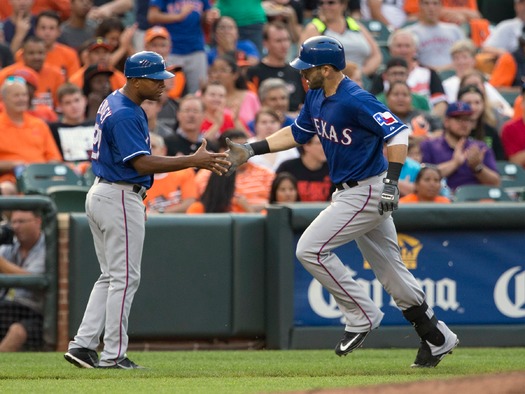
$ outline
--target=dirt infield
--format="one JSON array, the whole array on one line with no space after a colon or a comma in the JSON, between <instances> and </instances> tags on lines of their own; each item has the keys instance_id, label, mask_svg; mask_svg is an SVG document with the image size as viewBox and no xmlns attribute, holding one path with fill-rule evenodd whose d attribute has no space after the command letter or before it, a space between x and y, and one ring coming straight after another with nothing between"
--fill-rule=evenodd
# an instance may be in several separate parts
<instances>
[{"instance_id":1,"label":"dirt infield","mask_svg":"<svg viewBox=\"0 0 525 394\"><path fill-rule=\"evenodd\" d=\"M521 394L525 393L525 372L516 372L510 373L467 377L445 380L432 380L421 382L403 383L341 389L323 389L300 392L294 394L400 394L420 394L424 393L433 394L445 394L458 393L467 394L471 393L480 394Z\"/></svg>"}]
</instances>

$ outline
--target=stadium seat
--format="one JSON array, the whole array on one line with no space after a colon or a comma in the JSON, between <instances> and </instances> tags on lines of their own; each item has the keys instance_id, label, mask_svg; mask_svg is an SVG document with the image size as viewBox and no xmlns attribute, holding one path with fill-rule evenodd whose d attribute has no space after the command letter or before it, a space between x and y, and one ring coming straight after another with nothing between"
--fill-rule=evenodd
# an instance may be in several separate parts
<instances>
[{"instance_id":1,"label":"stadium seat","mask_svg":"<svg viewBox=\"0 0 525 394\"><path fill-rule=\"evenodd\" d=\"M507 88L499 88L497 89L498 91L505 99L512 107L514 104L515 99L519 96L521 92L521 88L514 88L511 87Z\"/></svg>"},{"instance_id":2,"label":"stadium seat","mask_svg":"<svg viewBox=\"0 0 525 394\"><path fill-rule=\"evenodd\" d=\"M525 169L517 164L506 161L497 161L496 163L498 171L501 177L501 188L505 190L508 194L512 196L517 200L525 200Z\"/></svg>"},{"instance_id":3,"label":"stadium seat","mask_svg":"<svg viewBox=\"0 0 525 394\"><path fill-rule=\"evenodd\" d=\"M443 81L456 74L455 70L451 69L447 69L439 72L438 74L441 80L442 81Z\"/></svg>"},{"instance_id":4,"label":"stadium seat","mask_svg":"<svg viewBox=\"0 0 525 394\"><path fill-rule=\"evenodd\" d=\"M52 163L46 163L42 164L31 164L25 167L17 177L17 185L20 192L24 194L47 194L47 188L60 185L70 185L83 186L84 182L83 178L76 174L71 168L64 164Z\"/></svg>"},{"instance_id":5,"label":"stadium seat","mask_svg":"<svg viewBox=\"0 0 525 394\"><path fill-rule=\"evenodd\" d=\"M86 196L89 190L89 186L63 185L58 186L52 186L47 189L47 194L55 203L58 212L85 212L85 204Z\"/></svg>"},{"instance_id":6,"label":"stadium seat","mask_svg":"<svg viewBox=\"0 0 525 394\"><path fill-rule=\"evenodd\" d=\"M93 185L94 182L96 177L93 172L92 169L91 164L86 170L83 176L84 178L85 185L89 186Z\"/></svg>"},{"instance_id":7,"label":"stadium seat","mask_svg":"<svg viewBox=\"0 0 525 394\"><path fill-rule=\"evenodd\" d=\"M453 202L498 202L513 201L509 196L502 188L485 185L466 185L457 188L455 192Z\"/></svg>"},{"instance_id":8,"label":"stadium seat","mask_svg":"<svg viewBox=\"0 0 525 394\"><path fill-rule=\"evenodd\" d=\"M387 46L387 42L391 32L385 24L377 20L370 20L366 21L362 20L361 22L369 31L372 36L380 47Z\"/></svg>"}]
</instances>

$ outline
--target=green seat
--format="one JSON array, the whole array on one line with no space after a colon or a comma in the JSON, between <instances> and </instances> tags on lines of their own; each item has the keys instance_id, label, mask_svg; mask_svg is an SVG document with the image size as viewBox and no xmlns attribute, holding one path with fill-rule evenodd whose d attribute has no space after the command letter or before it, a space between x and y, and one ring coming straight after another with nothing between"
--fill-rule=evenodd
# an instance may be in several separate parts
<instances>
[{"instance_id":1,"label":"green seat","mask_svg":"<svg viewBox=\"0 0 525 394\"><path fill-rule=\"evenodd\" d=\"M17 177L17 185L20 192L24 194L47 194L47 189L52 186L67 185L83 186L84 182L83 178L76 174L74 170L64 164L53 163L47 163L43 164L31 164L25 167Z\"/></svg>"},{"instance_id":2,"label":"green seat","mask_svg":"<svg viewBox=\"0 0 525 394\"><path fill-rule=\"evenodd\" d=\"M89 186L63 185L58 186L52 186L47 189L47 194L55 203L58 212L85 212L85 204L86 196L89 190Z\"/></svg>"},{"instance_id":3,"label":"green seat","mask_svg":"<svg viewBox=\"0 0 525 394\"><path fill-rule=\"evenodd\" d=\"M499 88L498 91L508 103L512 106L514 105L514 102L519 95L520 95L521 91L519 88Z\"/></svg>"},{"instance_id":4,"label":"green seat","mask_svg":"<svg viewBox=\"0 0 525 394\"><path fill-rule=\"evenodd\" d=\"M92 166L90 165L86 170L83 176L84 178L85 185L90 186L92 186L94 183L96 177L92 170Z\"/></svg>"},{"instance_id":5,"label":"green seat","mask_svg":"<svg viewBox=\"0 0 525 394\"><path fill-rule=\"evenodd\" d=\"M480 202L491 201L498 202L513 201L510 197L502 188L485 185L466 185L457 188L455 192L454 198L454 202Z\"/></svg>"},{"instance_id":6,"label":"green seat","mask_svg":"<svg viewBox=\"0 0 525 394\"><path fill-rule=\"evenodd\" d=\"M370 20L366 21L362 20L361 23L365 26L379 46L387 46L388 39L391 33L387 26L383 23L377 20Z\"/></svg>"},{"instance_id":7,"label":"green seat","mask_svg":"<svg viewBox=\"0 0 525 394\"><path fill-rule=\"evenodd\" d=\"M505 190L509 195L514 196L514 199L519 200L525 200L525 169L517 164L506 161L497 161L496 163L498 171L501 177L501 188Z\"/></svg>"},{"instance_id":8,"label":"green seat","mask_svg":"<svg viewBox=\"0 0 525 394\"><path fill-rule=\"evenodd\" d=\"M443 81L455 75L457 75L456 74L455 70L451 69L447 69L439 72L438 74L441 80L442 81Z\"/></svg>"}]
</instances>

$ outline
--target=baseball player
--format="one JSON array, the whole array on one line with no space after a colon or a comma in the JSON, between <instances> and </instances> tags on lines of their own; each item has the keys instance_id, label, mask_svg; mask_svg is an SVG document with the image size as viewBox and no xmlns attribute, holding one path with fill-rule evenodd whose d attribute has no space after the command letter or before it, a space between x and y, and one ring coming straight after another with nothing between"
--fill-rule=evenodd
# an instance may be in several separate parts
<instances>
[{"instance_id":1,"label":"baseball player","mask_svg":"<svg viewBox=\"0 0 525 394\"><path fill-rule=\"evenodd\" d=\"M421 339L420 348L412 367L435 367L445 355L451 353L458 343L457 337L443 322L438 320L426 302L423 290L401 260L396 231L391 214L398 207L399 193L397 186L399 175L406 156L408 141L408 128L382 104L341 72L345 67L344 51L340 42L326 35L307 39L302 45L299 56L290 65L299 70L309 87L304 106L293 125L283 128L265 140L242 145L229 142L229 160L233 163L228 173L252 156L284 150L303 144L313 138L320 138L330 167L330 176L336 187L331 203L307 228L298 242L296 254L300 262L333 296L346 320L345 333L335 349L337 355L344 356L361 346L368 334L380 325L383 314L332 250L355 239L361 252L386 290L393 298L407 320L412 323ZM387 143L388 163L382 153L383 143Z\"/></svg>"},{"instance_id":2,"label":"baseball player","mask_svg":"<svg viewBox=\"0 0 525 394\"><path fill-rule=\"evenodd\" d=\"M141 260L145 230L145 208L143 201L147 189L151 187L154 173L163 173L193 167L205 168L219 174L225 173L230 165L226 154L211 153L206 150L206 140L194 155L173 157L151 155L147 118L140 104L145 100L159 100L165 88L164 80L174 76L166 70L163 58L158 53L145 51L133 55L126 60L124 70L127 80L124 87L111 93L100 105L96 119L92 158L92 166L96 179L86 198L86 212L93 237L101 273L92 290L81 325L65 356L66 360L80 368L108 368L131 369L142 368L126 357L128 319L132 302L140 281ZM98 362L97 348L104 331L104 347Z\"/></svg>"}]
</instances>

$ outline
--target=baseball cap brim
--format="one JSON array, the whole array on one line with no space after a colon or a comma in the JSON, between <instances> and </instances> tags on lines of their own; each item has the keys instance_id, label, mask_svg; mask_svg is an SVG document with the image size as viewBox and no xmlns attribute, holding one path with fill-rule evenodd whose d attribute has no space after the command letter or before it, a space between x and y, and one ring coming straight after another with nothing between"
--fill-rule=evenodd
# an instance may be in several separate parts
<instances>
[{"instance_id":1,"label":"baseball cap brim","mask_svg":"<svg viewBox=\"0 0 525 394\"><path fill-rule=\"evenodd\" d=\"M297 58L290 62L290 65L294 68L299 70L303 70L315 67L316 66L311 64L303 61L299 58Z\"/></svg>"}]
</instances>

